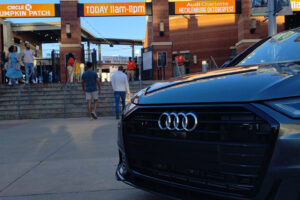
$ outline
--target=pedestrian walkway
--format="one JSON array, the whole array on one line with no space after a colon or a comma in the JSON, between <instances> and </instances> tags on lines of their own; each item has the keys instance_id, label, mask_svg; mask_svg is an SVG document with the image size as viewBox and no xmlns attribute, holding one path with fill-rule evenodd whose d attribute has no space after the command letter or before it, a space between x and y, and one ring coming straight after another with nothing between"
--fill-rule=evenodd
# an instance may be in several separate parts
<instances>
[{"instance_id":1,"label":"pedestrian walkway","mask_svg":"<svg viewBox=\"0 0 300 200\"><path fill-rule=\"evenodd\" d=\"M115 180L115 171L118 161L117 136L117 127L118 121L111 117L107 117L92 121L85 118L40 120L6 121L0 121L0 200L100 200L162 200L164 199L136 189Z\"/></svg>"}]
</instances>

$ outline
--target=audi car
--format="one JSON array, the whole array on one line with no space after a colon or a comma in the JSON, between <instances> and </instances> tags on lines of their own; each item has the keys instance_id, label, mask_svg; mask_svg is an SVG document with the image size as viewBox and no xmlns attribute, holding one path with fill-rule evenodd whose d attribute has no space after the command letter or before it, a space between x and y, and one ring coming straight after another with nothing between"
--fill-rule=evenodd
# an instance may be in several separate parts
<instances>
[{"instance_id":1,"label":"audi car","mask_svg":"<svg viewBox=\"0 0 300 200\"><path fill-rule=\"evenodd\" d=\"M294 29L264 39L246 50L220 69L211 72L188 75L175 79L157 83L137 93L126 107L119 125L118 141L120 161L116 173L118 179L132 186L173 199L204 200L215 199L252 200L300 200L300 29Z\"/></svg>"}]
</instances>

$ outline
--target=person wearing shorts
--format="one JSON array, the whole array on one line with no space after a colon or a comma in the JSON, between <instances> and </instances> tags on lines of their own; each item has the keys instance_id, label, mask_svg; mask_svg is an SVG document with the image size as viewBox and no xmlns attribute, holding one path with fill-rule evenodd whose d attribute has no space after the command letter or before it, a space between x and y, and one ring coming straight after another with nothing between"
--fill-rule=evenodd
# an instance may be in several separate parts
<instances>
[{"instance_id":1,"label":"person wearing shorts","mask_svg":"<svg viewBox=\"0 0 300 200\"><path fill-rule=\"evenodd\" d=\"M91 120L96 119L97 119L96 109L97 107L98 102L98 98L101 93L101 89L100 80L98 77L98 74L93 70L93 66L91 62L87 62L87 71L84 72L82 76L82 84L83 94L88 102L88 106L89 116ZM94 101L93 112L91 107L92 101ZM98 90L97 88L98 86Z\"/></svg>"}]
</instances>

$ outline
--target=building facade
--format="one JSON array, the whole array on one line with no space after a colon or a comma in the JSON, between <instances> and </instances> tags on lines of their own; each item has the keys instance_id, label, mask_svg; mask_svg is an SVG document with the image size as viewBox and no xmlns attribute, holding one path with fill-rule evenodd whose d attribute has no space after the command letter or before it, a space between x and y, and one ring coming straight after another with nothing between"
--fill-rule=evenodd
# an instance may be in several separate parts
<instances>
[{"instance_id":1,"label":"building facade","mask_svg":"<svg viewBox=\"0 0 300 200\"><path fill-rule=\"evenodd\" d=\"M175 56L179 53L184 55L186 59L186 69L187 73L193 73L213 69L227 61L261 39L268 35L268 21L263 17L251 17L251 0L243 0L240 2L241 6L241 14L219 14L197 15L179 15L173 16L169 15L169 7L168 0L152 0L153 16L148 16L144 47L152 47L153 51L153 78L158 79L162 78L167 79L175 75L174 60ZM161 51L167 52L167 57L168 63L165 69L165 77L160 76L162 69L158 66L157 60L158 58L157 54ZM277 16L278 32L284 31L287 27L285 22L287 17L281 16ZM164 33L162 36L159 29L162 22L164 26ZM206 61L209 65L208 69L202 67L202 61ZM296 25L294 25L288 28L292 28Z\"/></svg>"}]
</instances>

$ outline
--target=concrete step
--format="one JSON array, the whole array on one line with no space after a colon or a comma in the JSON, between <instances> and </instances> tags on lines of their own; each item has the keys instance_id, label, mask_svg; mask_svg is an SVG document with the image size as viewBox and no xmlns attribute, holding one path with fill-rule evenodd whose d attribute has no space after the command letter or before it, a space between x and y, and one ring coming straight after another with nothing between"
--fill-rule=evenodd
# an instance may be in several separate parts
<instances>
[{"instance_id":1,"label":"concrete step","mask_svg":"<svg viewBox=\"0 0 300 200\"><path fill-rule=\"evenodd\" d=\"M62 91L64 90L50 91L43 91L45 90L38 91L34 90L28 91L29 90L25 90L20 93L20 96L26 96L30 95L35 96L40 95L55 96L60 95L64 96L65 94L67 95L71 93L72 94L78 95L82 95L83 93L83 91L81 90L70 90ZM3 92L0 94L0 98L7 97L11 97L18 96L19 94L19 92ZM113 90L109 90L106 89L102 90L101 89L101 94L104 95L110 94L113 95ZM140 90L131 90L132 95Z\"/></svg>"},{"instance_id":2,"label":"concrete step","mask_svg":"<svg viewBox=\"0 0 300 200\"><path fill-rule=\"evenodd\" d=\"M46 110L59 109L64 108L64 103L59 103L61 104L55 103L57 104L32 104L28 105L24 104L20 106L21 110L25 111L29 110ZM87 108L87 103L85 102L80 102L76 103L72 103L66 104L66 108L68 109L77 110L81 108ZM17 111L18 109L18 105L16 105L4 106L0 105L0 112L4 113L6 112ZM115 103L113 102L102 102L97 105L97 106L99 109L104 108L114 107Z\"/></svg>"},{"instance_id":3,"label":"concrete step","mask_svg":"<svg viewBox=\"0 0 300 200\"><path fill-rule=\"evenodd\" d=\"M64 87L69 88L71 87L76 88L81 90L81 84L67 85L69 86L67 86L63 84L49 84L45 85L41 84L27 85L20 84L22 85L6 86L8 85L0 85L0 91L5 90L13 91L17 91L21 88L28 89L28 88L35 89L40 90L38 89L47 90L60 90L66 88ZM139 82L129 83L130 88L136 89L140 89L140 85ZM154 81L146 81L142 83L141 88L143 88L148 87L154 83ZM101 86L101 88L106 88L111 89L112 87L110 83L102 83Z\"/></svg>"},{"instance_id":4,"label":"concrete step","mask_svg":"<svg viewBox=\"0 0 300 200\"><path fill-rule=\"evenodd\" d=\"M0 85L0 120L7 119L19 119L20 116L23 119L51 118L68 117L81 117L88 116L87 103L82 93L81 85L77 84L72 87L67 89L65 93L64 85L60 84L50 84L46 85L20 85L11 87ZM115 102L112 88L109 82L102 84L102 93L99 98L98 111L98 116L112 116L115 112L114 108ZM135 83L130 84L132 94L140 90L139 83L135 82ZM144 84L142 88L149 86L152 82ZM20 103L18 98L19 90L22 91L20 97ZM18 102L20 106L21 115L19 115ZM30 98L30 104L29 101L29 96Z\"/></svg>"},{"instance_id":5,"label":"concrete step","mask_svg":"<svg viewBox=\"0 0 300 200\"><path fill-rule=\"evenodd\" d=\"M67 84L57 83L50 83L46 84L26 84L26 86L28 86L35 87L33 86L42 87L48 87L46 88L53 87L59 87L64 86ZM148 84L146 85L152 84L160 81L158 80L145 80L141 82L143 83L141 84ZM12 86L8 86L4 84L0 84L0 89L4 87L19 87L23 85L25 84L14 85ZM140 82L138 81L132 81L134 82L129 82L129 85L140 85ZM111 82L101 82L101 85L104 86L111 85ZM70 84L68 85L82 85L80 84L82 83L79 82Z\"/></svg>"},{"instance_id":6,"label":"concrete step","mask_svg":"<svg viewBox=\"0 0 300 200\"><path fill-rule=\"evenodd\" d=\"M48 99L31 99L30 104L31 105L42 104L40 105L49 104L64 104L64 98L62 97L56 97L58 98ZM0 106L5 106L18 105L18 101L16 100L4 101L0 100ZM106 103L113 102L115 101L114 97L100 97L99 99L99 103ZM78 98L72 99L71 103L76 104L85 103L87 102L83 96L82 98ZM20 105L29 105L28 99L27 98L23 98L20 102ZM69 104L71 99L67 98L66 101L67 104Z\"/></svg>"},{"instance_id":7,"label":"concrete step","mask_svg":"<svg viewBox=\"0 0 300 200\"><path fill-rule=\"evenodd\" d=\"M49 93L45 92L47 93L29 93L31 94L26 93L22 93L20 96L16 94L17 95L10 94L0 95L0 104L9 101L14 101L18 100L19 97L21 101L26 101L30 98L32 100L41 100L60 99L65 99L63 98L70 99L68 98L77 99L82 99L86 98L84 97L82 92L67 92L66 94L58 93L57 94L53 93ZM101 98L113 98L114 96L115 95L111 92L112 93L100 93L102 94L98 97ZM131 93L132 95L135 93Z\"/></svg>"},{"instance_id":8,"label":"concrete step","mask_svg":"<svg viewBox=\"0 0 300 200\"><path fill-rule=\"evenodd\" d=\"M65 90L68 91L77 91L82 92L82 88L80 87L64 88L34 88L36 87L30 88L26 87L22 89L17 88L15 89L8 88L2 89L0 89L0 95L2 94L6 94L10 93L15 94L20 92L18 91L25 92L29 92L27 91L34 92L64 92ZM101 91L107 92L111 92L113 91L112 87L101 87ZM130 90L133 91L138 91L141 89L138 87L130 87Z\"/></svg>"},{"instance_id":9,"label":"concrete step","mask_svg":"<svg viewBox=\"0 0 300 200\"><path fill-rule=\"evenodd\" d=\"M63 91L59 92L37 92L31 91L30 93L24 92L20 94L21 97L25 97L29 95L34 96L62 96L71 94L76 95L83 95L83 92L81 91L76 91L68 92L64 93ZM6 93L8 94L4 94L0 95L0 98L9 97L18 97L18 95L16 92L15 94L11 93ZM104 92L101 92L101 95L107 96L108 95L113 95L113 92L109 91L109 92L102 91Z\"/></svg>"},{"instance_id":10,"label":"concrete step","mask_svg":"<svg viewBox=\"0 0 300 200\"><path fill-rule=\"evenodd\" d=\"M41 119L58 118L65 118L63 117L69 118L88 117L88 112L78 112L80 113L74 112L67 112L66 114L62 113L30 113L28 114L24 113L21 115L21 119ZM0 120L14 120L19 119L18 115L1 115L0 113ZM97 114L99 117L104 116L115 116L114 111L108 111L104 110L102 111L98 111Z\"/></svg>"},{"instance_id":11,"label":"concrete step","mask_svg":"<svg viewBox=\"0 0 300 200\"><path fill-rule=\"evenodd\" d=\"M27 93L28 91L33 92L46 92L53 93L58 92L71 91L75 91L82 92L82 88L77 88L55 89L57 88L50 89L44 88L46 89L40 88L23 88L25 89L16 90L4 89L0 89L0 94L9 94L7 93L18 94L19 92L23 93L25 92ZM103 87L102 86L101 91L108 92L113 92L113 89L110 87ZM141 89L138 87L132 87L131 86L130 91L138 91Z\"/></svg>"},{"instance_id":12,"label":"concrete step","mask_svg":"<svg viewBox=\"0 0 300 200\"><path fill-rule=\"evenodd\" d=\"M7 88L15 89L16 88L24 87L28 87L35 88L33 87L40 88L60 88L72 86L81 87L81 83L71 84L73 85L68 85L56 83L51 83L53 84L32 84L26 85L22 84L10 86L2 84L0 84L0 89ZM144 81L143 80L142 85L151 85L160 81ZM137 82L130 82L129 85L135 87L141 86L140 85L140 83L136 81ZM101 85L101 87L111 87L111 83L109 82L106 83L102 82Z\"/></svg>"},{"instance_id":13,"label":"concrete step","mask_svg":"<svg viewBox=\"0 0 300 200\"><path fill-rule=\"evenodd\" d=\"M32 100L45 100L60 99L64 99L65 97L62 95L30 95L30 97L27 96L29 95L22 95L20 98L21 101L28 101L28 97L29 98ZM18 100L18 96L0 96L0 102L12 101L16 101ZM69 94L67 95L66 95L66 99L68 99L71 97L72 99L85 99L85 97L81 94L73 94L70 96ZM112 98L115 96L112 94L102 94L101 93L100 98Z\"/></svg>"},{"instance_id":14,"label":"concrete step","mask_svg":"<svg viewBox=\"0 0 300 200\"><path fill-rule=\"evenodd\" d=\"M64 114L64 108L54 108L50 109L22 109L21 112L21 116L25 116L43 114L43 115L50 114ZM88 113L87 107L79 107L75 109L69 107L69 108L66 109L66 113L72 114L73 113L81 113L85 114ZM19 112L16 110L8 111L10 110L3 112L0 113L0 117L11 116L19 117L18 116ZM116 109L112 106L108 107L99 107L97 108L97 112L101 113L102 112L108 112L113 113L115 110Z\"/></svg>"}]
</instances>

